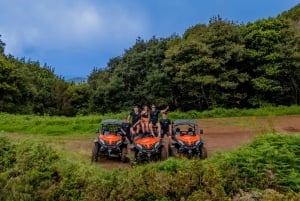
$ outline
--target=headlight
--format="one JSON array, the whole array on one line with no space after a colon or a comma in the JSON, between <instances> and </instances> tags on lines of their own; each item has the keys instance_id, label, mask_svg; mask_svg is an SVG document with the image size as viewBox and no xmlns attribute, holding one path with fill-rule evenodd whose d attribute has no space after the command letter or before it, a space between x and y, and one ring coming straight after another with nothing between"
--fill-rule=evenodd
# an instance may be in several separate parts
<instances>
[{"instance_id":1,"label":"headlight","mask_svg":"<svg viewBox=\"0 0 300 201\"><path fill-rule=\"evenodd\" d=\"M180 140L177 140L179 145L183 146L184 145L186 144Z\"/></svg>"},{"instance_id":2,"label":"headlight","mask_svg":"<svg viewBox=\"0 0 300 201\"><path fill-rule=\"evenodd\" d=\"M142 145L138 144L136 144L134 145L138 148L136 149L142 150L143 149Z\"/></svg>"},{"instance_id":3,"label":"headlight","mask_svg":"<svg viewBox=\"0 0 300 201\"><path fill-rule=\"evenodd\" d=\"M157 141L154 145L154 148L157 149L160 147L161 143L160 140L158 143Z\"/></svg>"},{"instance_id":4,"label":"headlight","mask_svg":"<svg viewBox=\"0 0 300 201\"><path fill-rule=\"evenodd\" d=\"M120 146L122 144L122 140L116 142L116 146Z\"/></svg>"},{"instance_id":5,"label":"headlight","mask_svg":"<svg viewBox=\"0 0 300 201\"><path fill-rule=\"evenodd\" d=\"M201 141L199 140L195 142L195 146L199 146L201 143Z\"/></svg>"},{"instance_id":6,"label":"headlight","mask_svg":"<svg viewBox=\"0 0 300 201\"><path fill-rule=\"evenodd\" d=\"M99 138L98 139L100 144L105 145L105 143L103 139Z\"/></svg>"}]
</instances>

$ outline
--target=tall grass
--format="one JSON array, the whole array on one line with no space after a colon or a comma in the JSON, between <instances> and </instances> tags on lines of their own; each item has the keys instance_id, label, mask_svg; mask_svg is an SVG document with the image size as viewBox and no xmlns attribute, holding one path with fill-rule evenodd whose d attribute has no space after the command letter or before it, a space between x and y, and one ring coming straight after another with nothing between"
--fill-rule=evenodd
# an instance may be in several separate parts
<instances>
[{"instance_id":1,"label":"tall grass","mask_svg":"<svg viewBox=\"0 0 300 201\"><path fill-rule=\"evenodd\" d=\"M73 134L78 135L94 133L99 126L101 120L110 118L121 119L129 114L126 112L115 114L95 115L85 116L69 117L47 116L19 115L0 113L0 133L15 133L34 134L57 135L66 135ZM195 119L206 118L234 117L253 116L268 116L300 114L300 106L281 106L277 107L267 107L255 109L227 109L217 108L213 110L200 112L199 111L177 112L170 112L168 115L171 120L185 118L189 119L191 118Z\"/></svg>"}]
</instances>

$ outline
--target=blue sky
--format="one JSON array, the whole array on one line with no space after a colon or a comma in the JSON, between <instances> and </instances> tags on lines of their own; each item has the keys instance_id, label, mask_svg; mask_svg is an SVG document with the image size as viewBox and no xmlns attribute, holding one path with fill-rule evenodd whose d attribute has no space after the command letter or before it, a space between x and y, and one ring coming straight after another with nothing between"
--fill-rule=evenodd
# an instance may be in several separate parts
<instances>
[{"instance_id":1,"label":"blue sky","mask_svg":"<svg viewBox=\"0 0 300 201\"><path fill-rule=\"evenodd\" d=\"M174 33L183 34L186 29L196 24L205 23L213 16L219 15L223 18L240 23L252 22L259 19L271 17L275 17L282 12L289 9L298 4L300 0L185 0L69 0L0 0L0 30L1 40L6 43L5 53L16 57L39 61L42 65L45 63L55 69L56 74L68 78L79 76L83 77L89 75L94 67L98 68L105 67L109 59L123 54L124 50L132 46L139 36L146 40L153 36L160 37L167 37Z\"/></svg>"}]
</instances>

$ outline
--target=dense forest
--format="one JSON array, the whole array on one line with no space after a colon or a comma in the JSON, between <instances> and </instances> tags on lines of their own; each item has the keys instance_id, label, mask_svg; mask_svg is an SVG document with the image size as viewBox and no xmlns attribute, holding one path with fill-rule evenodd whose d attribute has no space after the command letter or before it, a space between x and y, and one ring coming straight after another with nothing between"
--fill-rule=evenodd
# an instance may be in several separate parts
<instances>
[{"instance_id":1,"label":"dense forest","mask_svg":"<svg viewBox=\"0 0 300 201\"><path fill-rule=\"evenodd\" d=\"M62 78L54 74L54 70L46 65L42 66L39 62L16 58L11 55L5 55L5 41L0 40L0 112L47 115L63 115L70 116L82 114L117 112L131 108L134 104L141 105L154 103L160 107L170 105L171 109L180 111L197 110L201 111L218 107L229 108L253 108L268 105L300 105L300 4L290 10L285 12L275 18L263 19L247 24L240 24L223 19L219 16L211 18L208 24L198 24L187 29L182 36L174 34L166 38L158 38L154 36L147 40L137 38L136 43L121 55L109 60L106 67L95 69L90 74L86 83L76 84L67 82Z\"/></svg>"}]
</instances>

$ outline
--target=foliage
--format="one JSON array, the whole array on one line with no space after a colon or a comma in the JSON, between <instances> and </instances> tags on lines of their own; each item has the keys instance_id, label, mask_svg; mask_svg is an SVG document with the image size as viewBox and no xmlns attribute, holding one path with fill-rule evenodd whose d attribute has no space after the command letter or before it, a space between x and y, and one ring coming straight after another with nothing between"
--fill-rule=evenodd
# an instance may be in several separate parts
<instances>
[{"instance_id":1,"label":"foliage","mask_svg":"<svg viewBox=\"0 0 300 201\"><path fill-rule=\"evenodd\" d=\"M299 32L291 26L290 18L279 17L266 19L243 25L224 20L219 16L211 18L208 25L199 24L187 29L183 36L174 36L164 39L152 39L145 41L139 38L134 46L125 52L123 56L111 59L106 69L93 72L88 83L98 83L98 89L94 87L95 93L101 93L101 95L94 98L91 103L97 100L96 105L101 106L101 112L120 110L127 108L135 104L141 105L155 102L158 106L163 107L167 104L174 110L187 111L192 109L200 111L218 108L249 108L264 107L270 105L298 105L300 100L299 87L300 79L299 52L300 43ZM112 97L124 97L128 99L115 99ZM105 102L106 98L113 102ZM103 86L104 81L107 85ZM105 97L106 93L110 96Z\"/></svg>"},{"instance_id":2,"label":"foliage","mask_svg":"<svg viewBox=\"0 0 300 201\"><path fill-rule=\"evenodd\" d=\"M236 25L230 22L224 21L219 17L212 18L208 26L204 25L197 25L187 30L182 38L170 42L164 62L165 70L172 78L173 94L177 94L174 101L179 105L175 106L183 110L198 109L198 110L211 109L215 107L228 107L227 102L230 102L230 107L238 106L236 103L242 100L245 96L244 92L240 91L239 86L248 80L249 76L241 69L239 69L240 63L245 53L240 32L240 28Z\"/></svg>"},{"instance_id":3,"label":"foliage","mask_svg":"<svg viewBox=\"0 0 300 201\"><path fill-rule=\"evenodd\" d=\"M282 17L293 20L294 21L299 21L300 19L300 6L299 4L297 5L291 9L282 13L280 16L281 17Z\"/></svg>"},{"instance_id":4,"label":"foliage","mask_svg":"<svg viewBox=\"0 0 300 201\"><path fill-rule=\"evenodd\" d=\"M169 158L165 161L122 169L117 168L109 171L102 169L97 166L74 161L65 155L36 140L20 140L16 142L6 138L0 137L0 200L150 200L232 200L238 201L245 200L296 200L300 198L300 166L299 149L300 135L294 135L266 134L258 137L251 143L231 152L215 154L211 159L205 161Z\"/></svg>"},{"instance_id":5,"label":"foliage","mask_svg":"<svg viewBox=\"0 0 300 201\"><path fill-rule=\"evenodd\" d=\"M243 27L245 46L248 52L247 56L249 73L252 78L251 83L251 90L253 90L253 95L248 101L253 105L274 104L278 105L279 104L283 105L288 102L294 104L299 104L299 82L300 84L299 75L299 53L299 39L296 32L290 28L288 20L277 18L276 19L260 20L254 23L250 23L245 27Z\"/></svg>"},{"instance_id":6,"label":"foliage","mask_svg":"<svg viewBox=\"0 0 300 201\"><path fill-rule=\"evenodd\" d=\"M300 192L300 146L299 148L300 139L300 135L291 136L275 134L266 134L255 138L255 140L249 144L242 147L232 152L224 154L219 153L214 156L213 160L218 166L224 179L228 185L226 187L226 191L231 193L238 192L239 189L249 190L254 189L266 189L270 188L284 192L291 191Z\"/></svg>"},{"instance_id":7,"label":"foliage","mask_svg":"<svg viewBox=\"0 0 300 201\"><path fill-rule=\"evenodd\" d=\"M61 115L73 115L74 113L71 104L71 95L69 91L69 85L60 78L54 75L54 70L47 66L41 67L39 62L26 61L23 59L17 59L11 56L0 55L0 91L1 95L0 100L0 111L12 113L31 114L33 113L38 114Z\"/></svg>"},{"instance_id":8,"label":"foliage","mask_svg":"<svg viewBox=\"0 0 300 201\"><path fill-rule=\"evenodd\" d=\"M16 150L15 151L16 146L10 143L8 139L4 138L0 140L0 173L4 172L8 169L13 167L15 162Z\"/></svg>"},{"instance_id":9,"label":"foliage","mask_svg":"<svg viewBox=\"0 0 300 201\"><path fill-rule=\"evenodd\" d=\"M164 53L166 49L166 44L169 39L158 39L154 37L148 41L138 38L134 46L127 50L122 57L117 57L110 60L106 69L95 70L90 76L88 82L89 86L92 86L91 106L94 112L114 112L131 108L135 103L141 106L144 104L149 104L153 101L160 105L165 105L168 103L167 99L170 95L170 86L169 79L162 69L161 65L164 58Z\"/></svg>"}]
</instances>

